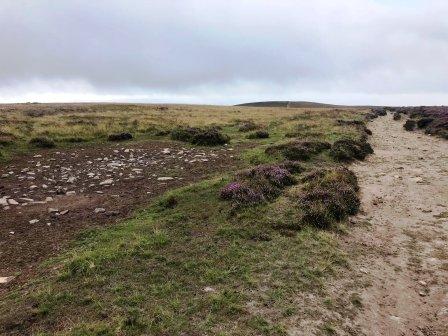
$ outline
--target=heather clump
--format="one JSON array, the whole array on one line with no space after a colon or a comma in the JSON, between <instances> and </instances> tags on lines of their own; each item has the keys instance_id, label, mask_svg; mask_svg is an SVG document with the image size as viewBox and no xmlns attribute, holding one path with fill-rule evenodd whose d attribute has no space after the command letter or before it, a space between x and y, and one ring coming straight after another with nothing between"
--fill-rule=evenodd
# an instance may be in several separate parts
<instances>
[{"instance_id":1,"label":"heather clump","mask_svg":"<svg viewBox=\"0 0 448 336\"><path fill-rule=\"evenodd\" d=\"M188 142L195 145L206 146L210 146L223 145L229 142L230 138L226 135L222 133L218 127L201 128L193 127L177 127L171 131L171 139L179 141Z\"/></svg>"},{"instance_id":2,"label":"heather clump","mask_svg":"<svg viewBox=\"0 0 448 336\"><path fill-rule=\"evenodd\" d=\"M30 139L29 144L36 147L41 148L52 148L56 146L54 140L50 138L42 136L43 137L37 137Z\"/></svg>"},{"instance_id":3,"label":"heather clump","mask_svg":"<svg viewBox=\"0 0 448 336\"><path fill-rule=\"evenodd\" d=\"M393 120L397 120L395 121L401 120L402 117L400 112L395 112L393 115Z\"/></svg>"},{"instance_id":4,"label":"heather clump","mask_svg":"<svg viewBox=\"0 0 448 336\"><path fill-rule=\"evenodd\" d=\"M221 189L220 194L220 198L226 200L230 200L237 206L254 204L273 199L279 196L281 192L281 190L288 186L295 184L296 180L289 170L285 166L277 165L261 165L238 172L235 177L235 181L231 182Z\"/></svg>"},{"instance_id":5,"label":"heather clump","mask_svg":"<svg viewBox=\"0 0 448 336\"><path fill-rule=\"evenodd\" d=\"M365 160L366 156L373 153L373 150L369 143L366 141L366 137L358 141L351 139L342 139L335 142L332 146L330 150L330 155L335 161L344 162L349 162L355 160Z\"/></svg>"},{"instance_id":6,"label":"heather clump","mask_svg":"<svg viewBox=\"0 0 448 336\"><path fill-rule=\"evenodd\" d=\"M220 190L220 198L224 200L229 200L233 201L236 205L253 204L260 203L265 199L263 195L258 191L243 182L231 182Z\"/></svg>"},{"instance_id":7,"label":"heather clump","mask_svg":"<svg viewBox=\"0 0 448 336\"><path fill-rule=\"evenodd\" d=\"M252 131L258 128L258 125L256 124L252 121L244 121L239 124L238 129L239 132L247 132Z\"/></svg>"},{"instance_id":8,"label":"heather clump","mask_svg":"<svg viewBox=\"0 0 448 336\"><path fill-rule=\"evenodd\" d=\"M420 106L418 107L403 107L399 109L399 112L403 113L408 115L411 119L407 120L404 126L405 130L412 131L417 127L420 129L424 129L426 134L431 134L436 135L448 139L448 106Z\"/></svg>"},{"instance_id":9,"label":"heather clump","mask_svg":"<svg viewBox=\"0 0 448 336\"><path fill-rule=\"evenodd\" d=\"M133 138L132 134L131 134L127 132L121 132L123 133L110 134L108 137L108 141L123 141L130 140Z\"/></svg>"},{"instance_id":10,"label":"heather clump","mask_svg":"<svg viewBox=\"0 0 448 336\"><path fill-rule=\"evenodd\" d=\"M433 118L422 118L418 120L417 119L416 125L417 123L417 127L421 129L426 127L431 124L434 120Z\"/></svg>"},{"instance_id":11,"label":"heather clump","mask_svg":"<svg viewBox=\"0 0 448 336\"><path fill-rule=\"evenodd\" d=\"M314 170L302 179L304 185L301 192L294 200L300 211L300 222L303 224L325 229L330 227L334 223L345 219L349 216L357 213L360 206L360 201L357 193L359 188L355 174L346 168L339 168Z\"/></svg>"},{"instance_id":12,"label":"heather clump","mask_svg":"<svg viewBox=\"0 0 448 336\"><path fill-rule=\"evenodd\" d=\"M403 126L406 131L413 131L416 127L416 121L411 119L408 119Z\"/></svg>"},{"instance_id":13,"label":"heather clump","mask_svg":"<svg viewBox=\"0 0 448 336\"><path fill-rule=\"evenodd\" d=\"M276 154L280 154L286 159L295 161L300 160L304 161L309 160L312 156L320 153L330 148L331 146L328 142L316 141L294 141L279 145L268 147L265 152L271 155Z\"/></svg>"}]
</instances>

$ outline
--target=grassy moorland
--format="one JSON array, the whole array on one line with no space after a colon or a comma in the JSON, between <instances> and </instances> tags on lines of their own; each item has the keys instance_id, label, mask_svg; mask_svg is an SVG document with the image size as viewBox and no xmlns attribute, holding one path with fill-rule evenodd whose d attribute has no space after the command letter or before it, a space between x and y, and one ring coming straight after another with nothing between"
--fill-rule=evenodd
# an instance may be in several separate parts
<instances>
[{"instance_id":1,"label":"grassy moorland","mask_svg":"<svg viewBox=\"0 0 448 336\"><path fill-rule=\"evenodd\" d=\"M250 108L241 107L163 105L69 104L12 104L0 106L0 156L7 157L18 153L36 149L38 147L30 140L38 138L48 138L55 146L64 147L88 143L96 144L107 140L109 135L124 132L130 132L136 140L155 139L163 139L175 126L186 126L203 127L217 125L223 126L226 133L232 133L232 140L238 142L248 134L237 132L241 121L252 121L261 127L266 128L272 131L271 137L277 139L286 133L293 133L305 137L323 137L329 140L335 139L341 131L336 132L331 128L335 117L348 117L355 110L347 111L327 109ZM316 120L315 113L321 113L321 117Z\"/></svg>"},{"instance_id":2,"label":"grassy moorland","mask_svg":"<svg viewBox=\"0 0 448 336\"><path fill-rule=\"evenodd\" d=\"M34 137L47 136L62 148L72 144L68 138L81 138L96 145L112 133L129 132L138 140L168 138L173 130L186 130L186 139L190 135L187 127L219 126L215 131L230 137L232 143L245 142L251 145L241 154L248 168L240 172L231 171L219 177L171 191L117 226L83 232L67 251L42 265L40 273L30 282L2 297L0 305L0 331L5 334L74 335L283 335L306 320L314 322L306 326L322 334L333 334L335 321L326 312L337 308L343 317L360 308L359 301L350 296L345 303L335 305L327 295L326 280L337 276L347 266L346 257L338 247L337 236L350 229L347 219L359 209L356 178L340 165L355 159L361 159L369 153L366 143L367 134L362 121L367 110L311 109L129 105L43 106L44 113L28 112L27 107L39 110L40 106L30 105L10 110L2 108L1 131L14 141L2 147L6 156L34 148L27 143ZM258 130L266 131L270 137L257 139L247 135ZM313 300L320 309L313 308L306 300Z\"/></svg>"}]
</instances>

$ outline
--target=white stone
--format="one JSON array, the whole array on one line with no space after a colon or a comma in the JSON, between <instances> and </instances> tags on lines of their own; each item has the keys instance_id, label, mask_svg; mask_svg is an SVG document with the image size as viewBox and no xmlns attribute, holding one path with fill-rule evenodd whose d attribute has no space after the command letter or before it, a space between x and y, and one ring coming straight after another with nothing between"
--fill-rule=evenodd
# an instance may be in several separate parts
<instances>
[{"instance_id":1,"label":"white stone","mask_svg":"<svg viewBox=\"0 0 448 336\"><path fill-rule=\"evenodd\" d=\"M16 200L12 199L8 199L8 203L11 205L18 205L19 204Z\"/></svg>"},{"instance_id":2,"label":"white stone","mask_svg":"<svg viewBox=\"0 0 448 336\"><path fill-rule=\"evenodd\" d=\"M5 196L1 198L0 199L0 205L2 206L6 206L8 205L8 201L6 196Z\"/></svg>"},{"instance_id":3,"label":"white stone","mask_svg":"<svg viewBox=\"0 0 448 336\"><path fill-rule=\"evenodd\" d=\"M34 220L30 220L29 223L30 224L35 224L39 222L39 220L37 219L32 219Z\"/></svg>"},{"instance_id":4,"label":"white stone","mask_svg":"<svg viewBox=\"0 0 448 336\"><path fill-rule=\"evenodd\" d=\"M99 185L109 185L113 183L113 179L107 179L99 183Z\"/></svg>"},{"instance_id":5,"label":"white stone","mask_svg":"<svg viewBox=\"0 0 448 336\"><path fill-rule=\"evenodd\" d=\"M157 180L159 181L163 181L172 180L175 178L171 177L158 177Z\"/></svg>"},{"instance_id":6,"label":"white stone","mask_svg":"<svg viewBox=\"0 0 448 336\"><path fill-rule=\"evenodd\" d=\"M94 212L97 213L101 213L107 211L103 208L95 208Z\"/></svg>"},{"instance_id":7,"label":"white stone","mask_svg":"<svg viewBox=\"0 0 448 336\"><path fill-rule=\"evenodd\" d=\"M16 277L12 276L9 276L7 277L0 277L0 284L5 284L11 281Z\"/></svg>"}]
</instances>

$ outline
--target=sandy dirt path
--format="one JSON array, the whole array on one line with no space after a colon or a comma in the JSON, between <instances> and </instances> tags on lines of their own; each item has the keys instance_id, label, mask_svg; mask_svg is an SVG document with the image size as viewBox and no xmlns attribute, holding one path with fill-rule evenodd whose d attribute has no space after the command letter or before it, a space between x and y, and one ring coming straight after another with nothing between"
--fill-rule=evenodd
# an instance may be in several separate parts
<instances>
[{"instance_id":1,"label":"sandy dirt path","mask_svg":"<svg viewBox=\"0 0 448 336\"><path fill-rule=\"evenodd\" d=\"M353 241L361 257L356 259L353 268L362 284L360 291L362 306L355 319L354 323L359 331L366 335L398 336L417 335L448 335L448 141L413 132L408 132L403 129L403 121L395 121L389 116L376 119L369 126L374 133L370 140L376 153L364 162L359 162L351 167L359 177L362 193L363 214L354 220L368 222L367 226L359 225L349 233L349 240Z\"/></svg>"}]
</instances>

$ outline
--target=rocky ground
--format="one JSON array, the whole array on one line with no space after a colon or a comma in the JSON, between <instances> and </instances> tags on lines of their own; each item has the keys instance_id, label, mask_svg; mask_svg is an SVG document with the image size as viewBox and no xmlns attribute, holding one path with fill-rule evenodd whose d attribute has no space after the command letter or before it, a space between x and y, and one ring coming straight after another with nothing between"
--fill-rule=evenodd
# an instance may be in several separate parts
<instances>
[{"instance_id":1,"label":"rocky ground","mask_svg":"<svg viewBox=\"0 0 448 336\"><path fill-rule=\"evenodd\" d=\"M226 146L214 148L195 148L183 146L178 143L153 141L138 144L122 143L99 147L90 147L66 150L43 151L18 158L0 167L0 292L25 279L32 273L39 262L61 250L62 247L82 229L112 223L127 216L133 211L170 188L185 185L221 171L239 166L234 147Z\"/></svg>"}]
</instances>

